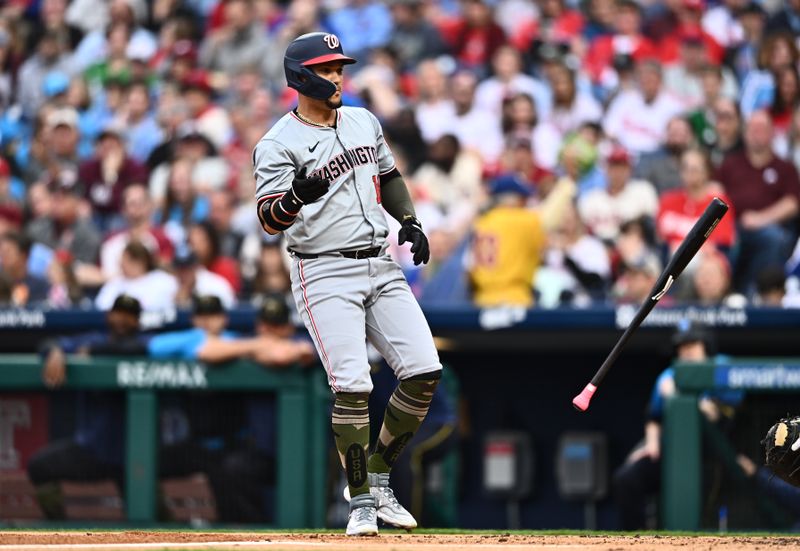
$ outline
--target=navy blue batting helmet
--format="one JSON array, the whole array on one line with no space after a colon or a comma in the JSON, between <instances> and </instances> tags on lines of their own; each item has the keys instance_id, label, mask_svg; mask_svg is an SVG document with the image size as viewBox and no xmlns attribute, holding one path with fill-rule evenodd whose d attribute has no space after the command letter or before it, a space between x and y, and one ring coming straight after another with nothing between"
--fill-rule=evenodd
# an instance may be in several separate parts
<instances>
[{"instance_id":1,"label":"navy blue batting helmet","mask_svg":"<svg viewBox=\"0 0 800 551\"><path fill-rule=\"evenodd\" d=\"M284 59L285 74L288 85L302 94L316 99L325 100L335 93L337 87L327 80L315 74L309 67L313 65L325 63L332 61L341 61L346 64L356 63L355 59L345 56L338 38L335 34L320 32L315 32L302 35L294 40L287 48Z\"/></svg>"}]
</instances>

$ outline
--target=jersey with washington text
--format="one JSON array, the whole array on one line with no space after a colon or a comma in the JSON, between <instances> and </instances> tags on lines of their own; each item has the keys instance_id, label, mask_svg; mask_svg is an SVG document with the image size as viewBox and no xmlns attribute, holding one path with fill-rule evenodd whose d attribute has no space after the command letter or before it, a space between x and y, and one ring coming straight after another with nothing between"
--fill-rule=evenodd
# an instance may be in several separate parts
<instances>
[{"instance_id":1,"label":"jersey with washington text","mask_svg":"<svg viewBox=\"0 0 800 551\"><path fill-rule=\"evenodd\" d=\"M276 198L289 191L295 174L305 167L308 176L319 175L330 180L330 189L322 198L301 208L293 225L285 231L288 247L298 252L309 254L319 254L345 250L356 250L384 245L388 227L380 201L380 175L390 173L395 167L393 155L384 140L382 128L375 116L364 108L340 107L337 114L336 127L322 127L306 123L293 112L285 114L257 144L253 152L254 172L258 205L271 198Z\"/></svg>"}]
</instances>

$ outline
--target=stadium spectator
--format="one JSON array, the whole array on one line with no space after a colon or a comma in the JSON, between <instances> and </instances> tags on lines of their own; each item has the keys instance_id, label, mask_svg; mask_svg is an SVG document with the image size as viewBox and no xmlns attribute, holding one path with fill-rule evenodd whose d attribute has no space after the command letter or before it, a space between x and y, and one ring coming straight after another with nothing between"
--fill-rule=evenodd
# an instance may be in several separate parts
<instances>
[{"instance_id":1,"label":"stadium spectator","mask_svg":"<svg viewBox=\"0 0 800 551\"><path fill-rule=\"evenodd\" d=\"M346 0L340 8L329 13L327 20L332 32L339 36L343 47L349 54L357 59L362 59L366 57L368 51L375 48L385 46L389 39L392 28L392 19L388 8L385 3L372 0Z\"/></svg>"},{"instance_id":2,"label":"stadium spectator","mask_svg":"<svg viewBox=\"0 0 800 551\"><path fill-rule=\"evenodd\" d=\"M211 295L218 297L226 309L232 308L236 302L234 291L229 282L223 277L210 271L198 261L196 254L187 247L180 247L173 261L174 274L178 283L178 288L175 298L176 307L183 308L190 307L195 299L199 296Z\"/></svg>"},{"instance_id":3,"label":"stadium spectator","mask_svg":"<svg viewBox=\"0 0 800 551\"><path fill-rule=\"evenodd\" d=\"M190 73L182 82L182 93L189 110L189 120L195 124L197 130L208 138L218 150L223 148L232 140L232 129L230 119L225 109L215 103L213 97L215 93L211 80L211 76L206 71L198 69Z\"/></svg>"},{"instance_id":4,"label":"stadium spectator","mask_svg":"<svg viewBox=\"0 0 800 551\"><path fill-rule=\"evenodd\" d=\"M451 135L444 135L428 147L428 160L413 175L411 181L417 196L435 205L445 217L455 232L462 234L473 219L483 199L481 184L482 163L479 157L471 152L462 150L457 138Z\"/></svg>"},{"instance_id":5,"label":"stadium spectator","mask_svg":"<svg viewBox=\"0 0 800 551\"><path fill-rule=\"evenodd\" d=\"M121 202L124 189L131 184L147 182L147 171L145 167L132 159L126 153L122 137L124 130L119 124L111 122L107 124L99 135L96 144L96 155L80 165L78 180L85 185L85 195L92 208L94 222L100 231L108 231L118 229L122 223Z\"/></svg>"},{"instance_id":6,"label":"stadium spectator","mask_svg":"<svg viewBox=\"0 0 800 551\"><path fill-rule=\"evenodd\" d=\"M188 245L197 257L199 263L210 271L223 277L231 286L236 294L241 290L241 276L236 259L222 254L220 236L211 222L207 221L201 221L190 226L188 236Z\"/></svg>"},{"instance_id":7,"label":"stadium spectator","mask_svg":"<svg viewBox=\"0 0 800 551\"><path fill-rule=\"evenodd\" d=\"M718 5L711 7L703 14L702 21L702 26L703 30L713 37L716 42L724 48L729 49L737 46L744 40L745 32L741 23L737 20L737 16L741 11L749 2L749 0L725 0Z\"/></svg>"},{"instance_id":8,"label":"stadium spectator","mask_svg":"<svg viewBox=\"0 0 800 551\"><path fill-rule=\"evenodd\" d=\"M162 131L151 111L150 100L150 87L148 83L142 80L132 81L128 88L123 108L119 114L116 121L125 131L126 152L131 159L140 164L145 164L153 150L162 143L163 137Z\"/></svg>"},{"instance_id":9,"label":"stadium spectator","mask_svg":"<svg viewBox=\"0 0 800 551\"><path fill-rule=\"evenodd\" d=\"M440 61L434 60L424 60L417 66L417 86L418 100L415 107L415 119L425 143L430 144L446 134L451 120L455 115L455 107L448 93L447 84L447 76Z\"/></svg>"},{"instance_id":10,"label":"stadium spectator","mask_svg":"<svg viewBox=\"0 0 800 551\"><path fill-rule=\"evenodd\" d=\"M724 194L717 183L710 180L711 172L708 157L701 149L688 149L680 157L680 176L683 182L683 188L668 191L660 196L656 225L657 235L668 246L670 254L675 251L713 198L717 196L730 205L730 200ZM703 250L715 248L726 254L731 253L736 239L735 224L735 208L723 218L709 237Z\"/></svg>"},{"instance_id":11,"label":"stadium spectator","mask_svg":"<svg viewBox=\"0 0 800 551\"><path fill-rule=\"evenodd\" d=\"M458 140L463 150L477 153L485 166L490 167L496 166L503 149L503 138L498 118L488 111L475 104L475 92L477 80L474 74L470 72L462 71L457 73L451 78L450 87L455 113L452 123L453 133Z\"/></svg>"},{"instance_id":12,"label":"stadium spectator","mask_svg":"<svg viewBox=\"0 0 800 551\"><path fill-rule=\"evenodd\" d=\"M478 107L498 116L504 113L504 102L510 98L523 94L528 96L533 103L533 112L540 117L548 116L552 101L552 92L543 82L523 72L523 64L521 54L507 44L499 47L492 57L492 76L481 80L476 89L475 103Z\"/></svg>"},{"instance_id":13,"label":"stadium spectator","mask_svg":"<svg viewBox=\"0 0 800 551\"><path fill-rule=\"evenodd\" d=\"M760 272L756 280L756 294L753 299L753 304L758 306L782 308L786 294L786 285L787 279L785 271L779 267L773 267Z\"/></svg>"},{"instance_id":14,"label":"stadium spectator","mask_svg":"<svg viewBox=\"0 0 800 551\"><path fill-rule=\"evenodd\" d=\"M699 73L700 83L702 90L702 103L687 116L697 143L707 148L711 147L715 144L716 136L714 129L714 107L719 99L723 97L722 93L723 75L721 68L717 66L706 64Z\"/></svg>"},{"instance_id":15,"label":"stadium spectator","mask_svg":"<svg viewBox=\"0 0 800 551\"><path fill-rule=\"evenodd\" d=\"M736 17L743 31L743 38L738 44L728 49L727 60L731 68L735 72L738 83L742 84L748 73L759 68L757 63L759 47L763 39L764 30L767 22L767 15L764 9L758 2L750 0L737 12Z\"/></svg>"},{"instance_id":16,"label":"stadium spectator","mask_svg":"<svg viewBox=\"0 0 800 551\"><path fill-rule=\"evenodd\" d=\"M471 265L469 271L474 303L480 307L511 306L529 307L533 305L533 280L544 253L545 236L538 214L524 205L531 194L530 188L518 178L512 175L503 175L494 179L491 184L492 206L475 220L471 250Z\"/></svg>"},{"instance_id":17,"label":"stadium spectator","mask_svg":"<svg viewBox=\"0 0 800 551\"><path fill-rule=\"evenodd\" d=\"M555 63L547 74L552 93L552 108L549 114L542 119L549 123L559 134L561 139L576 131L584 124L597 122L601 119L602 111L598 102L588 93L579 89L576 82L576 73L564 63Z\"/></svg>"},{"instance_id":18,"label":"stadium spectator","mask_svg":"<svg viewBox=\"0 0 800 551\"><path fill-rule=\"evenodd\" d=\"M163 311L174 308L178 286L176 278L172 275L156 267L154 256L146 246L137 241L130 241L125 247L121 256L119 275L111 278L101 287L95 300L96 309L108 310L118 295L123 294L128 294L137 299L145 311Z\"/></svg>"},{"instance_id":19,"label":"stadium spectator","mask_svg":"<svg viewBox=\"0 0 800 551\"><path fill-rule=\"evenodd\" d=\"M255 302L260 301L263 296L271 294L287 294L290 290L290 278L288 269L284 261L280 242L264 242L261 247L258 265L254 279L250 286L251 290L249 294Z\"/></svg>"},{"instance_id":20,"label":"stadium spectator","mask_svg":"<svg viewBox=\"0 0 800 551\"><path fill-rule=\"evenodd\" d=\"M234 210L236 206L236 201L234 196L227 190L218 190L213 192L209 196L209 215L208 220L219 236L219 242L220 254L224 257L238 259L243 245L244 237L233 225Z\"/></svg>"},{"instance_id":21,"label":"stadium spectator","mask_svg":"<svg viewBox=\"0 0 800 551\"><path fill-rule=\"evenodd\" d=\"M663 88L662 73L661 67L656 61L641 61L637 66L638 88L621 91L610 103L604 119L604 130L609 137L616 140L631 152L644 153L655 151L664 140L668 122L683 111L680 103Z\"/></svg>"},{"instance_id":22,"label":"stadium spectator","mask_svg":"<svg viewBox=\"0 0 800 551\"><path fill-rule=\"evenodd\" d=\"M654 218L658 207L658 198L653 185L644 180L632 179L631 159L629 153L621 147L614 147L606 157L606 187L597 187L580 196L578 202L578 207L581 219L593 235L607 242L613 242L617 236L622 223L643 217Z\"/></svg>"},{"instance_id":23,"label":"stadium spectator","mask_svg":"<svg viewBox=\"0 0 800 551\"><path fill-rule=\"evenodd\" d=\"M767 25L767 30L771 32L777 32L790 33L796 36L800 31L800 25L797 20L800 13L800 4L795 0L786 0L777 11L772 14Z\"/></svg>"},{"instance_id":24,"label":"stadium spectator","mask_svg":"<svg viewBox=\"0 0 800 551\"><path fill-rule=\"evenodd\" d=\"M612 293L615 301L620 304L640 305L650 298L650 292L658 279L663 267L657 256L651 252L646 251L623 262L622 271L616 279L613 286ZM670 297L663 298L668 302Z\"/></svg>"},{"instance_id":25,"label":"stadium spectator","mask_svg":"<svg viewBox=\"0 0 800 551\"><path fill-rule=\"evenodd\" d=\"M564 140L559 157L559 168L563 174L563 178L574 182L579 197L595 189L603 189L606 185L606 179L598 164L598 150L595 144L586 138L584 134L575 133Z\"/></svg>"},{"instance_id":26,"label":"stadium spectator","mask_svg":"<svg viewBox=\"0 0 800 551\"><path fill-rule=\"evenodd\" d=\"M77 182L80 161L78 153L78 148L80 137L78 113L72 107L63 107L49 111L46 116L45 125L42 136L42 147L39 154L30 157L24 172L24 178L27 183L60 180L71 182Z\"/></svg>"},{"instance_id":27,"label":"stadium spectator","mask_svg":"<svg viewBox=\"0 0 800 551\"><path fill-rule=\"evenodd\" d=\"M11 303L16 307L35 306L41 306L48 299L49 286L46 280L29 273L28 262L31 249L31 241L23 234L13 231L9 231L0 236L0 272L9 282L11 286Z\"/></svg>"},{"instance_id":28,"label":"stadium spectator","mask_svg":"<svg viewBox=\"0 0 800 551\"><path fill-rule=\"evenodd\" d=\"M790 125L786 132L780 135L776 135L773 141L773 146L777 156L789 162L793 163L796 167L800 165L800 107L793 112Z\"/></svg>"},{"instance_id":29,"label":"stadium spectator","mask_svg":"<svg viewBox=\"0 0 800 551\"><path fill-rule=\"evenodd\" d=\"M271 45L263 28L263 23L254 18L254 9L252 0L227 0L223 5L223 25L210 31L205 38L199 53L199 63L208 70L226 75L230 81L243 68L249 66L262 67L269 59L267 55ZM267 66L259 72L267 74Z\"/></svg>"},{"instance_id":30,"label":"stadium spectator","mask_svg":"<svg viewBox=\"0 0 800 551\"><path fill-rule=\"evenodd\" d=\"M614 13L609 32L590 42L584 61L584 66L589 77L596 85L606 89L613 89L618 83L619 77L614 68L614 58L620 56L629 56L631 60L636 63L656 57L657 51L651 38L641 32L641 6L633 0L615 0L612 9Z\"/></svg>"},{"instance_id":31,"label":"stadium spectator","mask_svg":"<svg viewBox=\"0 0 800 551\"><path fill-rule=\"evenodd\" d=\"M703 34L698 30L685 32L681 37L679 59L665 68L664 73L664 89L680 102L685 110L693 110L702 104L705 98L702 80L705 68L710 61L706 43ZM721 74L722 83L720 94L733 98L737 96L738 88L734 75L724 66L714 65Z\"/></svg>"},{"instance_id":32,"label":"stadium spectator","mask_svg":"<svg viewBox=\"0 0 800 551\"><path fill-rule=\"evenodd\" d=\"M791 164L776 157L772 149L773 129L769 114L759 110L751 116L747 122L744 139L746 148L742 153L728 155L718 171L717 179L723 186L735 210L739 242L739 248L734 270L734 286L740 293L751 294L759 270L772 266L784 264L797 237L796 231L792 226L800 209L800 180L797 169Z\"/></svg>"},{"instance_id":33,"label":"stadium spectator","mask_svg":"<svg viewBox=\"0 0 800 551\"><path fill-rule=\"evenodd\" d=\"M31 197L35 194L48 195L52 193L49 212L45 210L31 220L26 227L25 232L29 238L54 250L66 250L78 262L92 265L96 262L101 238L98 232L89 220L81 215L84 191L79 183L57 180L51 184L49 193L42 188L31 189ZM48 202L46 198L42 196L42 202Z\"/></svg>"},{"instance_id":34,"label":"stadium spectator","mask_svg":"<svg viewBox=\"0 0 800 551\"><path fill-rule=\"evenodd\" d=\"M681 156L686 149L693 145L694 140L691 127L688 121L680 115L669 120L666 127L666 135L663 142L659 146L657 150L645 154L640 157L635 170L636 176L653 184L660 195L669 190L682 187L679 168Z\"/></svg>"},{"instance_id":35,"label":"stadium spectator","mask_svg":"<svg viewBox=\"0 0 800 551\"><path fill-rule=\"evenodd\" d=\"M189 224L207 219L209 210L209 204L207 196L195 192L192 179L194 168L192 161L178 158L170 164L166 192L154 218L156 222L163 225L167 234L175 244L184 242ZM152 181L151 183L151 196L152 192Z\"/></svg>"},{"instance_id":36,"label":"stadium spectator","mask_svg":"<svg viewBox=\"0 0 800 551\"><path fill-rule=\"evenodd\" d=\"M121 256L126 245L132 241L138 241L150 250L159 266L166 266L171 260L175 249L161 227L152 225L153 205L146 187L141 184L137 183L129 186L124 190L122 200L122 212L125 222L123 229L109 235L102 244L100 248L100 266L103 278L107 279L119 275Z\"/></svg>"},{"instance_id":37,"label":"stadium spectator","mask_svg":"<svg viewBox=\"0 0 800 551\"><path fill-rule=\"evenodd\" d=\"M53 495L45 486L62 481L81 482L111 480L115 482L120 493L124 493L123 470L124 431L124 402L112 393L80 391L75 394L75 429L71 436L53 441L33 455L28 463L28 474L33 484L38 487L40 495ZM105 315L106 330L47 340L39 347L43 365L42 380L49 389L62 387L69 379L67 354L76 354L84 356L103 355L126 356L142 356L146 350L146 340L140 332L139 320L142 307L134 297L120 294ZM42 499L41 503L48 518L64 518L61 504L50 499Z\"/></svg>"},{"instance_id":38,"label":"stadium spectator","mask_svg":"<svg viewBox=\"0 0 800 551\"><path fill-rule=\"evenodd\" d=\"M690 272L692 285L688 301L701 306L719 306L724 304L731 291L732 272L729 261L722 253L714 251L708 251L697 256L695 264Z\"/></svg>"},{"instance_id":39,"label":"stadium spectator","mask_svg":"<svg viewBox=\"0 0 800 551\"><path fill-rule=\"evenodd\" d=\"M444 37L456 59L462 66L474 70L480 75L485 75L488 69L489 63L495 53L506 41L504 30L494 20L492 6L479 0L463 0L460 16L439 22L439 27Z\"/></svg>"},{"instance_id":40,"label":"stadium spectator","mask_svg":"<svg viewBox=\"0 0 800 551\"><path fill-rule=\"evenodd\" d=\"M742 120L737 102L732 99L723 97L716 101L713 108L713 114L715 139L709 150L710 159L715 170L719 168L728 155L734 153L740 153L744 147L742 136Z\"/></svg>"},{"instance_id":41,"label":"stadium spectator","mask_svg":"<svg viewBox=\"0 0 800 551\"><path fill-rule=\"evenodd\" d=\"M774 75L776 83L774 98L769 107L769 112L772 118L773 126L775 130L775 139L782 139L789 133L795 112L800 108L800 77L796 66L790 66L779 69Z\"/></svg>"},{"instance_id":42,"label":"stadium spectator","mask_svg":"<svg viewBox=\"0 0 800 551\"><path fill-rule=\"evenodd\" d=\"M661 373L654 384L647 413L643 440L630 452L625 461L613 474L613 493L620 515L620 528L624 530L637 530L656 527L647 521L647 501L660 492L661 484L662 421L666 400L675 395L674 369L670 367ZM713 337L703 325L683 319L677 326L672 338L676 362L704 362L714 355ZM731 408L722 406L736 406L742 399L741 390L702 394L698 402L698 408L709 421L718 422L731 412Z\"/></svg>"},{"instance_id":43,"label":"stadium spectator","mask_svg":"<svg viewBox=\"0 0 800 551\"><path fill-rule=\"evenodd\" d=\"M47 32L41 35L37 44L36 53L28 58L19 68L18 77L18 92L17 97L21 107L23 115L29 120L35 120L37 112L45 102L47 92L52 90L45 89L45 85L48 75L58 73L67 75L71 74L70 56L61 49L59 35L55 32Z\"/></svg>"},{"instance_id":44,"label":"stadium spectator","mask_svg":"<svg viewBox=\"0 0 800 551\"><path fill-rule=\"evenodd\" d=\"M585 307L594 302L603 302L606 296L611 274L610 263L606 248L600 239L587 233L575 206L569 203L558 227L548 233L547 249L542 267L537 271L535 287L540 297L539 306L544 308L559 306Z\"/></svg>"},{"instance_id":45,"label":"stadium spectator","mask_svg":"<svg viewBox=\"0 0 800 551\"><path fill-rule=\"evenodd\" d=\"M793 36L786 34L776 33L765 35L759 46L757 61L757 68L748 72L743 81L740 99L740 107L743 118L748 119L755 111L768 108L775 97L776 85L776 76L781 69L788 67L796 67L800 56Z\"/></svg>"},{"instance_id":46,"label":"stadium spectator","mask_svg":"<svg viewBox=\"0 0 800 551\"><path fill-rule=\"evenodd\" d=\"M388 45L396 54L399 60L401 70L404 72L412 70L424 59L438 57L446 52L446 47L438 30L424 16L424 2L420 0L391 0L388 4L393 23Z\"/></svg>"}]
</instances>

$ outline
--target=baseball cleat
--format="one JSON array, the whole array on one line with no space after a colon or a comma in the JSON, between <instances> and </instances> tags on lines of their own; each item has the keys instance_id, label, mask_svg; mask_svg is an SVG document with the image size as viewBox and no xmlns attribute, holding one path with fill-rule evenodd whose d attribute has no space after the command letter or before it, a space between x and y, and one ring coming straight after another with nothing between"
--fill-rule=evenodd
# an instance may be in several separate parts
<instances>
[{"instance_id":1,"label":"baseball cleat","mask_svg":"<svg viewBox=\"0 0 800 551\"><path fill-rule=\"evenodd\" d=\"M417 523L413 516L399 503L389 485L389 473L368 473L368 477L371 495L375 497L377 501L377 515L384 523L407 530L410 530L417 527ZM345 499L350 502L349 486L345 486L343 494Z\"/></svg>"},{"instance_id":2,"label":"baseball cleat","mask_svg":"<svg viewBox=\"0 0 800 551\"><path fill-rule=\"evenodd\" d=\"M378 535L376 503L376 498L370 493L357 495L350 503L350 509L349 518L346 530L346 536L373 536Z\"/></svg>"}]
</instances>

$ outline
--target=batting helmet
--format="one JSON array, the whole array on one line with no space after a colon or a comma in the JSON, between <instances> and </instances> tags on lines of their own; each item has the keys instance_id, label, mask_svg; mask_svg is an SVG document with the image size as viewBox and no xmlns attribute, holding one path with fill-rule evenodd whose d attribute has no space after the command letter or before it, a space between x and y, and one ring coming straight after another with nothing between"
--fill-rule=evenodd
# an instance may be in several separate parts
<instances>
[{"instance_id":1,"label":"batting helmet","mask_svg":"<svg viewBox=\"0 0 800 551\"><path fill-rule=\"evenodd\" d=\"M287 48L284 59L285 74L288 85L302 94L316 99L325 100L335 93L337 87L332 83L314 73L309 67L313 65L325 63L332 61L340 61L346 64L356 63L355 59L345 56L338 38L335 34L320 32L315 32L302 35L294 40Z\"/></svg>"}]
</instances>

